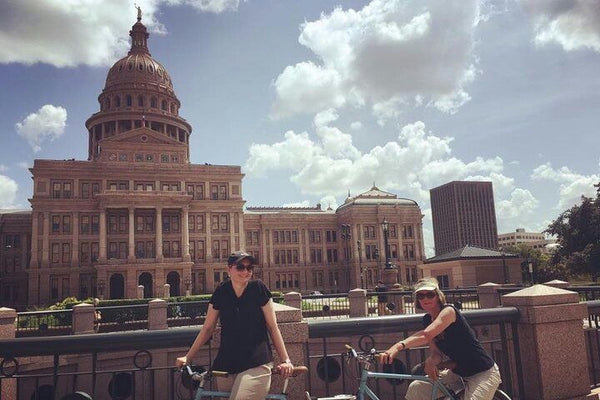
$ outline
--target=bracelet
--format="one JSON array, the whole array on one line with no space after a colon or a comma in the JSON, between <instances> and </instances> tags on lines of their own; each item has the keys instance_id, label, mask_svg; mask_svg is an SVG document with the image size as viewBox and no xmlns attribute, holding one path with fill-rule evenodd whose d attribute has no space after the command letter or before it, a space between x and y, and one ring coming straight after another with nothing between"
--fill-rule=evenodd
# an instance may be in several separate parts
<instances>
[{"instance_id":1,"label":"bracelet","mask_svg":"<svg viewBox=\"0 0 600 400\"><path fill-rule=\"evenodd\" d=\"M402 347L401 351L402 350L405 350L406 348L406 346L404 342L402 341L399 342L399 343Z\"/></svg>"},{"instance_id":2,"label":"bracelet","mask_svg":"<svg viewBox=\"0 0 600 400\"><path fill-rule=\"evenodd\" d=\"M288 358L289 359L285 359L283 362L283 363L287 363L292 364L291 360Z\"/></svg>"}]
</instances>

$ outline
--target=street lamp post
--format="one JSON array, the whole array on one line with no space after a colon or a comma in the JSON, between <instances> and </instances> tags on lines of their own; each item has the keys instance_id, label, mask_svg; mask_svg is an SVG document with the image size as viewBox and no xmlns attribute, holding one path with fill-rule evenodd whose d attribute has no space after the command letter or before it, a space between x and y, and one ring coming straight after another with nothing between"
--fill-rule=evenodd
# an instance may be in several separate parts
<instances>
[{"instance_id":1,"label":"street lamp post","mask_svg":"<svg viewBox=\"0 0 600 400\"><path fill-rule=\"evenodd\" d=\"M503 268L504 283L507 284L509 283L508 272L508 271L505 258L505 254L504 249L501 249L501 253Z\"/></svg>"},{"instance_id":2,"label":"street lamp post","mask_svg":"<svg viewBox=\"0 0 600 400\"><path fill-rule=\"evenodd\" d=\"M530 273L530 281L531 285L535 284L535 282L533 272L533 265L532 261L528 258L527 260L529 275Z\"/></svg>"},{"instance_id":3,"label":"street lamp post","mask_svg":"<svg viewBox=\"0 0 600 400\"><path fill-rule=\"evenodd\" d=\"M191 277L186 277L188 278L185 278L184 282L186 289L186 296L190 296L190 287L192 282L190 278Z\"/></svg>"},{"instance_id":4,"label":"street lamp post","mask_svg":"<svg viewBox=\"0 0 600 400\"><path fill-rule=\"evenodd\" d=\"M362 263L362 254L361 241L359 240L357 240L357 244L359 256L360 280L361 278L361 289L363 289L365 288L364 283L364 269Z\"/></svg>"},{"instance_id":5,"label":"street lamp post","mask_svg":"<svg viewBox=\"0 0 600 400\"><path fill-rule=\"evenodd\" d=\"M350 248L351 230L351 226L348 224L341 224L341 238L344 242L345 254L347 274L347 287L349 291L351 286L350 261Z\"/></svg>"},{"instance_id":6,"label":"street lamp post","mask_svg":"<svg viewBox=\"0 0 600 400\"><path fill-rule=\"evenodd\" d=\"M384 240L385 262L385 269L392 269L391 260L389 253L388 237L389 233L389 224L386 219L384 219L381 225L383 230L384 236Z\"/></svg>"},{"instance_id":7,"label":"street lamp post","mask_svg":"<svg viewBox=\"0 0 600 400\"><path fill-rule=\"evenodd\" d=\"M103 295L105 284L104 280L100 279L97 283L98 291L98 297L103 300L104 299Z\"/></svg>"}]
</instances>

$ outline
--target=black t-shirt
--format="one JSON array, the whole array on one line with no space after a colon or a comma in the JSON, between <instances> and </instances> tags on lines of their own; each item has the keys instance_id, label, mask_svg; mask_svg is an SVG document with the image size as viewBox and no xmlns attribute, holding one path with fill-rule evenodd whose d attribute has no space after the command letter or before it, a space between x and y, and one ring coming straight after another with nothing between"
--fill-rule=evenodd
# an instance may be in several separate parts
<instances>
[{"instance_id":1,"label":"black t-shirt","mask_svg":"<svg viewBox=\"0 0 600 400\"><path fill-rule=\"evenodd\" d=\"M384 303L388 301L387 296L388 295L383 295L381 294L377 296L377 299L379 303ZM375 287L375 291L378 292L386 292L387 290L388 289L384 286L379 286L379 285Z\"/></svg>"},{"instance_id":2,"label":"black t-shirt","mask_svg":"<svg viewBox=\"0 0 600 400\"><path fill-rule=\"evenodd\" d=\"M458 365L453 372L463 377L468 377L491 368L494 364L493 360L486 352L478 340L462 314L452 305L446 304L441 308L452 307L456 313L456 320L434 339L437 347L446 355ZM427 314L423 318L424 327L430 326L432 320L431 315Z\"/></svg>"},{"instance_id":3,"label":"black t-shirt","mask_svg":"<svg viewBox=\"0 0 600 400\"><path fill-rule=\"evenodd\" d=\"M221 326L221 342L218 353L213 363L212 369L234 373L238 373L273 361L272 353L268 338L266 323L262 309L272 296L270 292L261 280L254 280L249 282L241 297L237 297L233 288L231 281L226 281L217 287L210 300L214 309L219 311L219 315Z\"/></svg>"}]
</instances>

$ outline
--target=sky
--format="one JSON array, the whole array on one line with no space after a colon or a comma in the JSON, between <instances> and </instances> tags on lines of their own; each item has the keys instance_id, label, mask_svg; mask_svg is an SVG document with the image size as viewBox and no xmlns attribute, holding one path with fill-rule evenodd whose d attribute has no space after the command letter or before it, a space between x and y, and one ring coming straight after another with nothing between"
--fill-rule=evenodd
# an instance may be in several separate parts
<instances>
[{"instance_id":1,"label":"sky","mask_svg":"<svg viewBox=\"0 0 600 400\"><path fill-rule=\"evenodd\" d=\"M493 182L499 234L520 228L540 232L564 210L578 203L582 195L593 196L600 177L600 73L600 2L596 0L348 0L136 0L150 33L149 48L153 57L168 69L181 105L180 113L193 127L190 143L191 162L243 166L243 197L247 206L340 206L348 194L358 195L372 186L418 202L424 215L425 247L431 256L433 244L429 190L452 180L488 180ZM99 110L98 98L111 65L126 54L130 46L128 33L137 18L133 0L0 0L0 209L27 209L32 192L31 168L35 159L87 159L86 119Z\"/></svg>"}]
</instances>

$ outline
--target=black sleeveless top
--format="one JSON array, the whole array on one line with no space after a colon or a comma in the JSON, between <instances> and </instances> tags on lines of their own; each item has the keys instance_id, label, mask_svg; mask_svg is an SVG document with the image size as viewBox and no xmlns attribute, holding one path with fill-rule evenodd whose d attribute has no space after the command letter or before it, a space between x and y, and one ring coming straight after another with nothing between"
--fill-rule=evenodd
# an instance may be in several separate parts
<instances>
[{"instance_id":1,"label":"black sleeveless top","mask_svg":"<svg viewBox=\"0 0 600 400\"><path fill-rule=\"evenodd\" d=\"M226 371L230 373L238 373L273 361L272 353L268 338L266 322L262 309L272 296L270 292L261 280L254 280L249 282L242 295L238 298L235 294L231 281L226 281L217 287L210 300L214 309L219 311L219 317L221 325L221 342L218 353L211 367L215 370Z\"/></svg>"},{"instance_id":2,"label":"black sleeveless top","mask_svg":"<svg viewBox=\"0 0 600 400\"><path fill-rule=\"evenodd\" d=\"M453 372L463 377L468 377L491 368L494 364L494 360L487 354L478 340L462 314L452 305L446 304L441 308L451 307L455 310L456 316L456 320L434 339L436 346L447 356L458 365ZM424 327L430 326L432 320L431 315L427 314L423 318Z\"/></svg>"}]
</instances>

